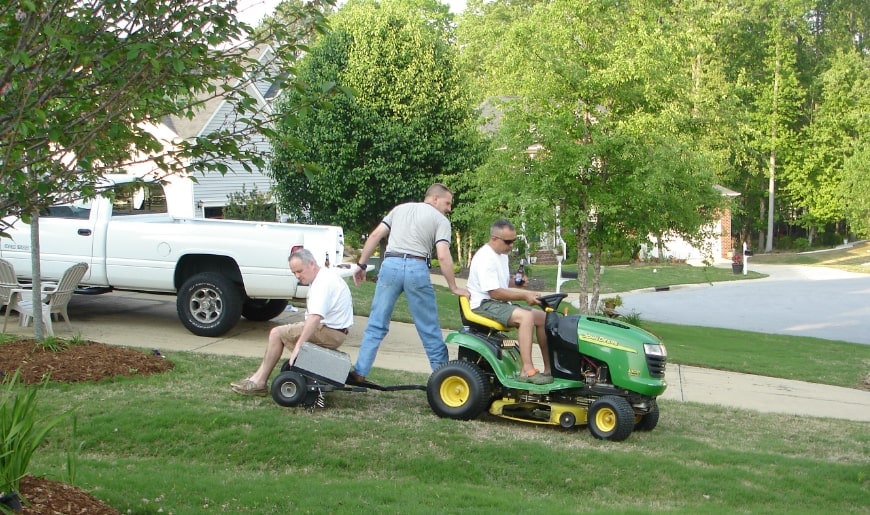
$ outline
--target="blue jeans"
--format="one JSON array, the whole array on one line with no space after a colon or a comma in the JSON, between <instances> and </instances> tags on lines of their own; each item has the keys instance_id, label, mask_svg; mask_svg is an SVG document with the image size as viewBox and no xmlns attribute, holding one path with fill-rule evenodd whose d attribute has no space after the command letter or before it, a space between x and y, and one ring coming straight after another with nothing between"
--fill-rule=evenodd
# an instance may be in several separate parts
<instances>
[{"instance_id":1,"label":"blue jeans","mask_svg":"<svg viewBox=\"0 0 870 515\"><path fill-rule=\"evenodd\" d=\"M438 316L434 289L431 283L429 269L425 261L393 257L382 260L367 326L364 333L355 367L356 373L366 377L372 368L378 349L388 330L395 304L400 295L404 292L416 328L433 370L448 361L448 352L443 337Z\"/></svg>"}]
</instances>

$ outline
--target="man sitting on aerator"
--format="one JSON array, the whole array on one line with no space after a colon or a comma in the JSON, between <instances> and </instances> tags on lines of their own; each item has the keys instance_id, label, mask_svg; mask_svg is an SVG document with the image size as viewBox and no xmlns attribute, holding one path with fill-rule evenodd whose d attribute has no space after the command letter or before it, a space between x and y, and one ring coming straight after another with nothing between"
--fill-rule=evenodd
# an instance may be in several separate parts
<instances>
[{"instance_id":1,"label":"man sitting on aerator","mask_svg":"<svg viewBox=\"0 0 870 515\"><path fill-rule=\"evenodd\" d=\"M522 362L522 371L516 380L537 384L547 384L553 382L551 367L547 346L544 311L514 305L510 301L523 301L529 305L539 305L538 293L509 289L509 282L511 278L508 255L516 238L516 228L507 220L501 219L494 222L490 230L490 240L477 251L471 261L467 288L471 295L470 304L472 311L482 316L495 320L506 326L518 328L518 340ZM532 345L533 333L537 333L537 340L541 350L544 362L544 372L537 371L532 362ZM524 274L523 281L524 286L527 279Z\"/></svg>"}]
</instances>

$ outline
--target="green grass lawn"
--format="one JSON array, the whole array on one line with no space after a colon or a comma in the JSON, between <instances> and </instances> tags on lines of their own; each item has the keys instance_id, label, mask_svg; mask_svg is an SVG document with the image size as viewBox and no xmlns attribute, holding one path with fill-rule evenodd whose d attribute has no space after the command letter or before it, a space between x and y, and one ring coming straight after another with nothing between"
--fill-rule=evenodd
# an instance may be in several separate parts
<instances>
[{"instance_id":1,"label":"green grass lawn","mask_svg":"<svg viewBox=\"0 0 870 515\"><path fill-rule=\"evenodd\" d=\"M227 383L255 367L258 360L185 353L170 355L177 368L166 374L89 384L49 384L42 392L40 414L47 416L75 407L77 433L71 434L71 423L57 428L31 462L31 473L70 482L66 464L73 455L74 482L124 513L480 513L660 512L866 513L870 475L870 434L866 423L771 414L663 400L659 425L653 432L636 432L625 442L596 441L583 427L570 430L507 421L487 415L465 422L437 418L428 407L425 392L327 393L327 409L280 408L268 397L242 397L231 393ZM426 375L379 370L378 376L384 384L424 383Z\"/></svg>"}]
</instances>

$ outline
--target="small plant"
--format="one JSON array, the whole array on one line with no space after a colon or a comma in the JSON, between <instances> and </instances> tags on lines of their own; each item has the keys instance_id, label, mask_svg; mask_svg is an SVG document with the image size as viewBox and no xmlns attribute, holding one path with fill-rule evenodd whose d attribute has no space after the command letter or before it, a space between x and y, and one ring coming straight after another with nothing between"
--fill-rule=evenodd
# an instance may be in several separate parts
<instances>
[{"instance_id":1,"label":"small plant","mask_svg":"<svg viewBox=\"0 0 870 515\"><path fill-rule=\"evenodd\" d=\"M740 252L734 252L734 253L732 257L732 263L735 265L742 265L743 261L743 254Z\"/></svg>"},{"instance_id":2,"label":"small plant","mask_svg":"<svg viewBox=\"0 0 870 515\"><path fill-rule=\"evenodd\" d=\"M86 442L82 441L76 446L73 445L76 440L77 426L77 416L73 415L72 420L71 435L69 447L68 446L66 457L66 465L67 481L71 484L76 484L77 458L80 454Z\"/></svg>"},{"instance_id":3,"label":"small plant","mask_svg":"<svg viewBox=\"0 0 870 515\"><path fill-rule=\"evenodd\" d=\"M0 394L0 492L18 492L21 478L27 473L30 461L37 448L42 444L50 430L62 420L66 413L48 420L36 420L38 388L25 385L19 382L20 373L17 371L5 381L5 387Z\"/></svg>"},{"instance_id":4,"label":"small plant","mask_svg":"<svg viewBox=\"0 0 870 515\"><path fill-rule=\"evenodd\" d=\"M44 350L52 352L58 352L63 350L67 348L68 344L64 340L57 338L53 336L49 336L40 341L36 343L37 348L41 347Z\"/></svg>"},{"instance_id":5,"label":"small plant","mask_svg":"<svg viewBox=\"0 0 870 515\"><path fill-rule=\"evenodd\" d=\"M643 321L639 312L633 310L629 313L621 316L622 320L632 325L640 327L642 326Z\"/></svg>"},{"instance_id":6,"label":"small plant","mask_svg":"<svg viewBox=\"0 0 870 515\"><path fill-rule=\"evenodd\" d=\"M71 339L70 337L68 344L69 346L80 345L87 343L87 340L86 340L82 337L80 333L76 333Z\"/></svg>"},{"instance_id":7,"label":"small plant","mask_svg":"<svg viewBox=\"0 0 870 515\"><path fill-rule=\"evenodd\" d=\"M614 309L623 305L623 300L620 295L617 295L610 297L603 298L601 302L604 304L605 308L610 309Z\"/></svg>"}]
</instances>

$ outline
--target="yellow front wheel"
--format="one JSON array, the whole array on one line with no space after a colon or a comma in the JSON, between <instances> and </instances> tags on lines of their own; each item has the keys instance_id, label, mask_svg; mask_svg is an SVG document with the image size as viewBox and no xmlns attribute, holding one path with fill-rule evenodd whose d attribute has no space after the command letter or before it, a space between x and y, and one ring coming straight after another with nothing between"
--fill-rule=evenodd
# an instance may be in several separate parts
<instances>
[{"instance_id":1,"label":"yellow front wheel","mask_svg":"<svg viewBox=\"0 0 870 515\"><path fill-rule=\"evenodd\" d=\"M615 441L625 440L633 432L635 421L635 415L632 407L626 399L617 396L609 395L597 399L590 407L587 417L587 422L590 433L596 438Z\"/></svg>"}]
</instances>

